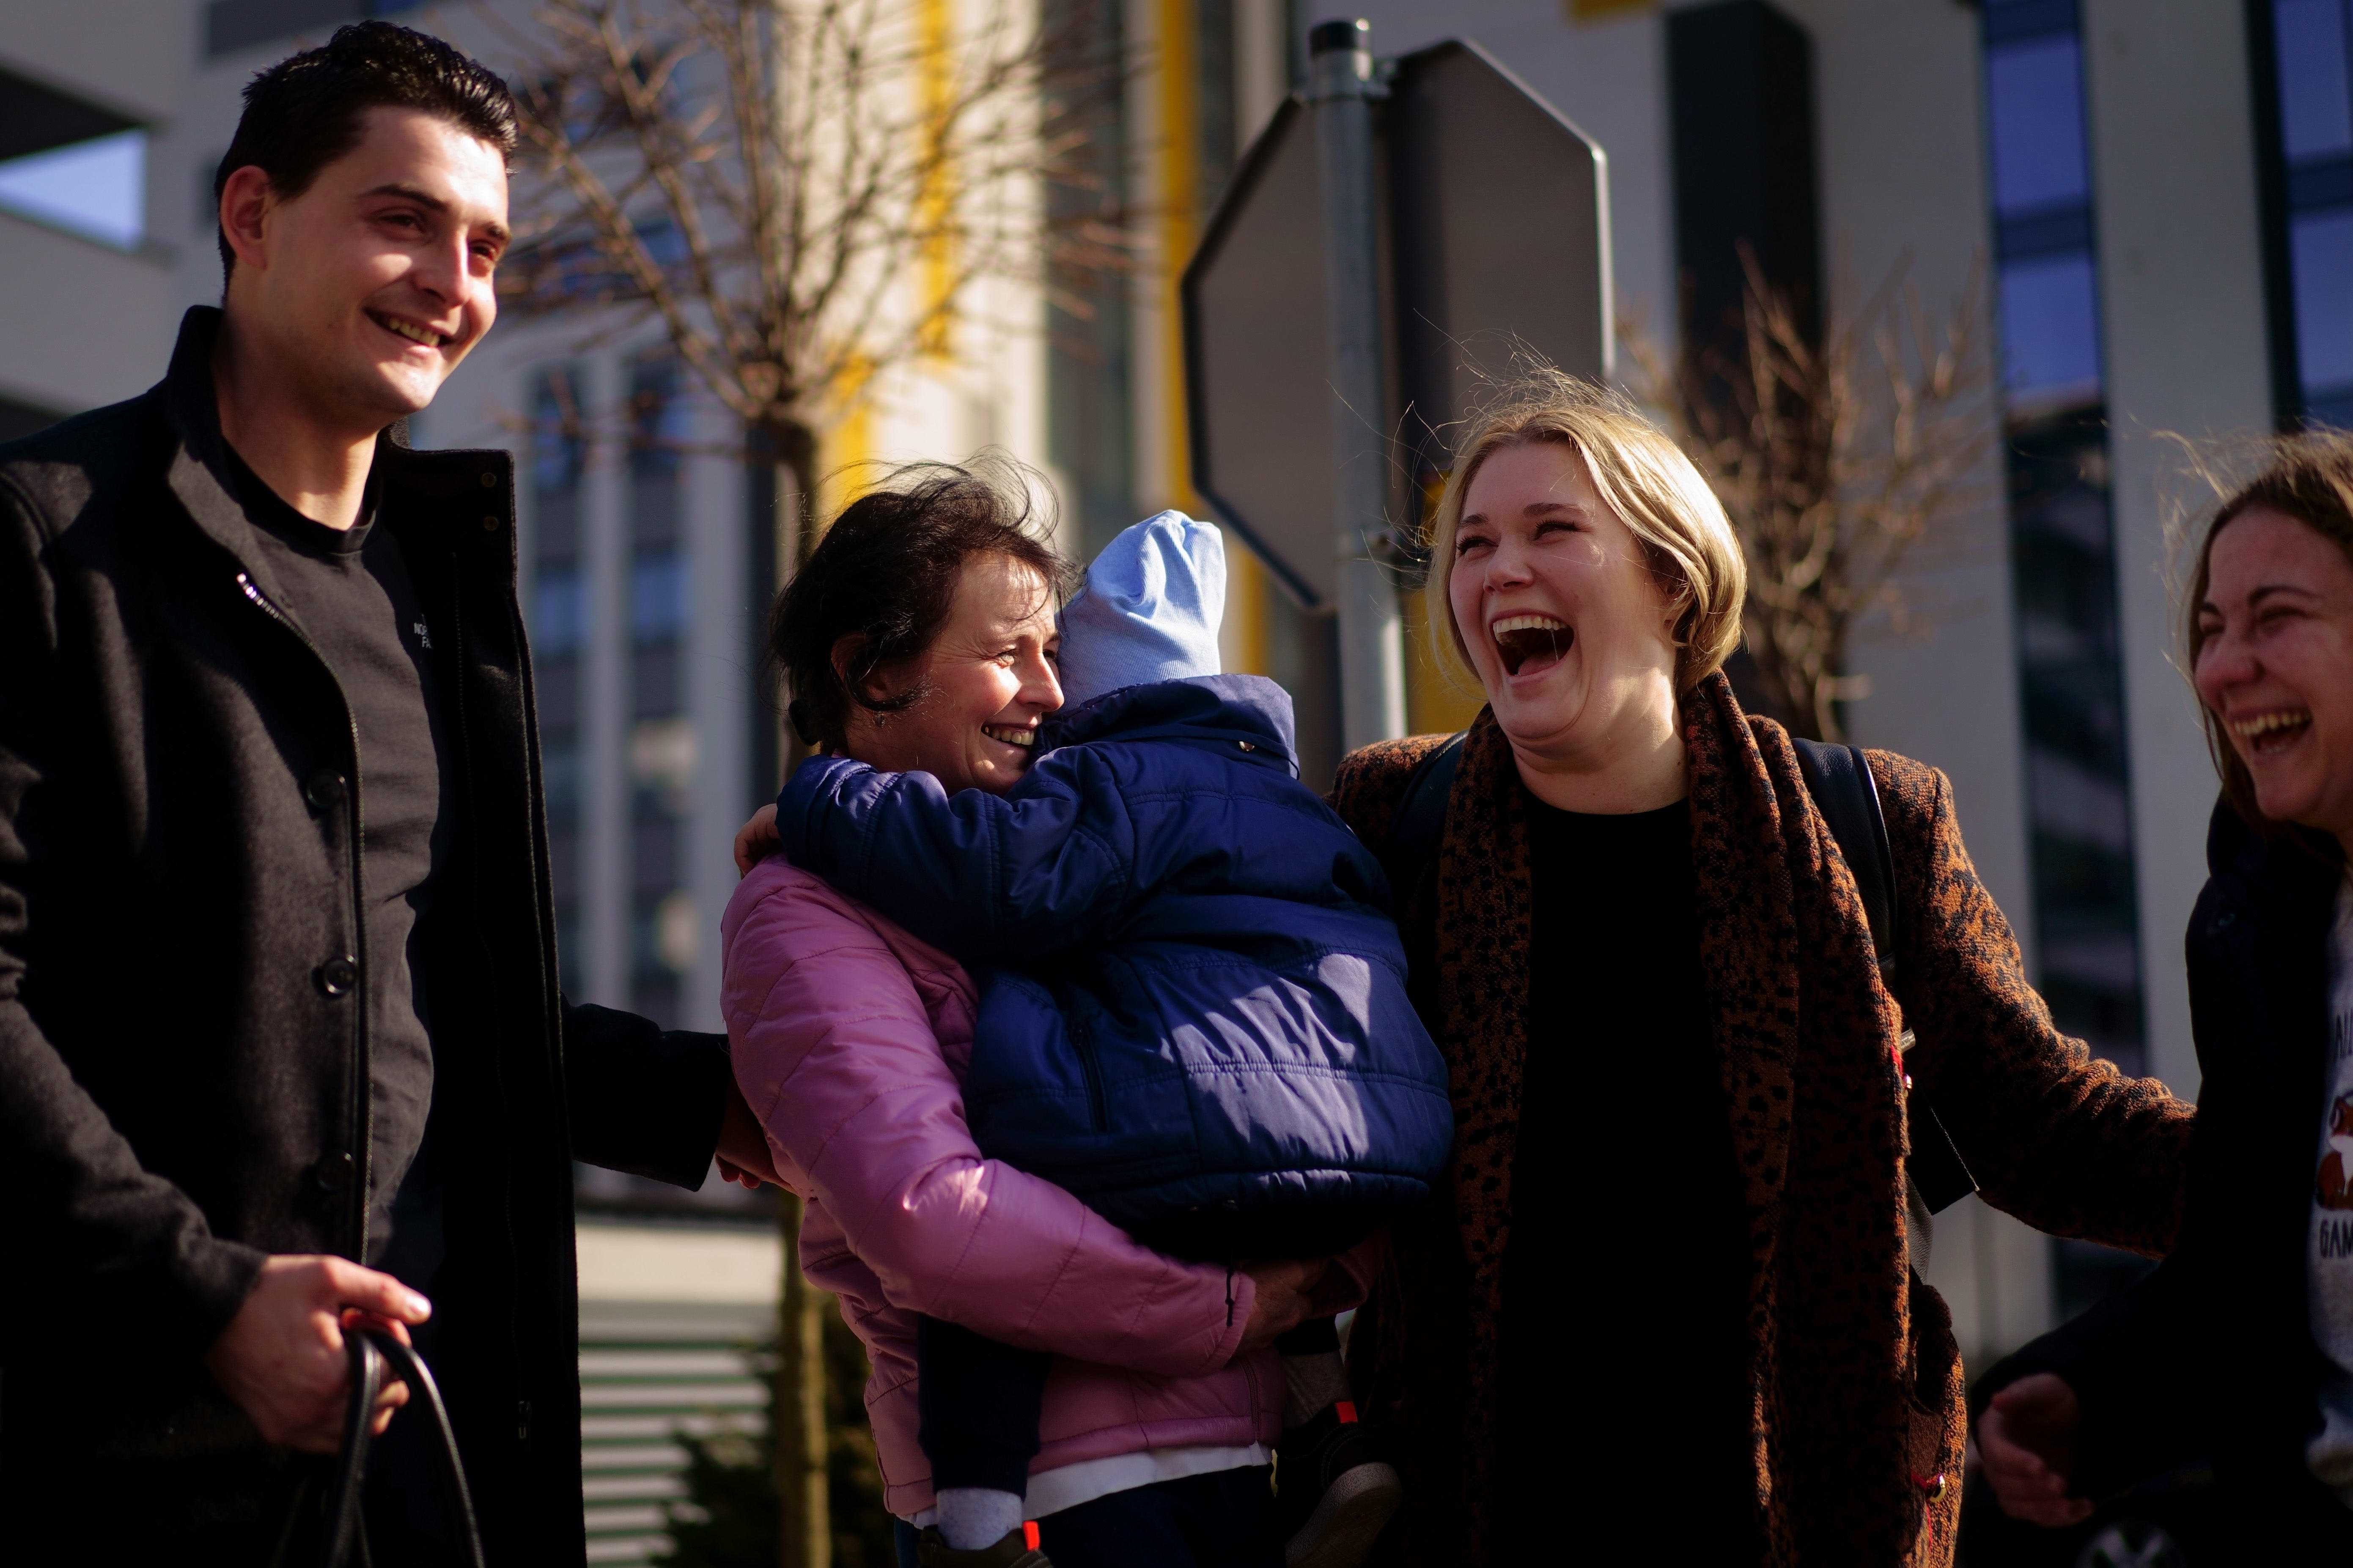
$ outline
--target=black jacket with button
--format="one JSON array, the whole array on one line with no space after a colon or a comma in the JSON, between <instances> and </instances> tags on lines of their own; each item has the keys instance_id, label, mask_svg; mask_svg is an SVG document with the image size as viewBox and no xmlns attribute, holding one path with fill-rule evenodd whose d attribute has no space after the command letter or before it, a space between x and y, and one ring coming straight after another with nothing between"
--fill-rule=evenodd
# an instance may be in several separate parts
<instances>
[{"instance_id":1,"label":"black jacket with button","mask_svg":"<svg viewBox=\"0 0 2353 1568\"><path fill-rule=\"evenodd\" d=\"M2191 1149L2189 1205L2179 1245L2154 1273L1998 1364L1979 1381L1973 1402L1980 1412L1990 1394L2031 1372L2057 1373L2075 1389L2084 1410L2077 1492L2098 1498L2201 1457L2212 1462L2227 1563L2353 1562L2353 1514L2310 1475L2304 1448L2321 1424L2316 1395L2323 1362L2310 1328L2306 1264L2328 1064L2329 934L2339 872L2333 850L2256 834L2224 803L2209 827L2209 879L2190 918L2185 950L2201 1084Z\"/></svg>"},{"instance_id":2,"label":"black jacket with button","mask_svg":"<svg viewBox=\"0 0 2353 1568\"><path fill-rule=\"evenodd\" d=\"M364 1254L369 1118L360 820L367 802L352 721L333 676L283 613L246 514L227 486L209 361L218 312L189 311L166 380L140 398L72 419L0 450L0 1491L13 1552L63 1529L75 1562L106 1562L170 1543L174 1561L239 1560L285 1456L269 1449L200 1363L271 1253ZM532 677L514 594L512 463L503 452L412 452L386 438L377 448L378 522L399 541L427 619L456 777L457 834L426 929L436 1075L430 1135L446 1187L446 1258L434 1282L437 1358L495 1564L583 1561L571 1161L576 1159L693 1187L709 1167L729 1076L724 1037L678 1033L559 997Z\"/></svg>"}]
</instances>

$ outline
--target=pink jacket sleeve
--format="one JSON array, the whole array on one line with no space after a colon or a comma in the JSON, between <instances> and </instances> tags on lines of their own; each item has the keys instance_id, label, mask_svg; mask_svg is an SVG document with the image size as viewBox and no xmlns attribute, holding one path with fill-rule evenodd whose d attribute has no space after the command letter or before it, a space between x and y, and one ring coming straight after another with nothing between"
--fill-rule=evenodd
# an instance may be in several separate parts
<instances>
[{"instance_id":1,"label":"pink jacket sleeve","mask_svg":"<svg viewBox=\"0 0 2353 1568\"><path fill-rule=\"evenodd\" d=\"M1182 1264L1144 1248L1058 1186L981 1156L966 1127L958 1082L943 1047L968 1051L974 990L955 962L775 855L742 881L723 921L723 1002L737 1082L765 1129L782 1178L830 1213L892 1304L959 1323L1002 1342L1164 1376L1198 1376L1225 1366L1238 1346L1251 1310L1252 1282L1217 1267Z\"/></svg>"}]
</instances>

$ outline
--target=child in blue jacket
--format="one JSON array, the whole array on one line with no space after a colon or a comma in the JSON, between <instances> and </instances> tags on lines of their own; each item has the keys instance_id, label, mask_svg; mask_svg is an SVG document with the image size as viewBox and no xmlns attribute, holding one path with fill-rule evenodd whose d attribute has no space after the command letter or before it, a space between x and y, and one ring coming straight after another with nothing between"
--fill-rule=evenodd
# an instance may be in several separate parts
<instances>
[{"instance_id":1,"label":"child in blue jacket","mask_svg":"<svg viewBox=\"0 0 2353 1568\"><path fill-rule=\"evenodd\" d=\"M1271 680L1218 673L1217 622L1223 594L1222 544L1215 528L1168 511L1129 529L1105 550L1064 612L1060 668L1066 706L1045 721L1035 760L1012 791L945 793L929 773L884 773L839 755L806 763L778 798L776 826L784 853L970 966L981 994L964 1101L982 1152L1059 1184L1145 1243L1176 1256L1226 1260L1333 1255L1427 1195L1452 1139L1445 1067L1408 999L1404 957L1377 859L1298 777L1290 699ZM922 1436L941 1501L936 1534L925 1531L923 1562L941 1564L1040 1563L1018 1531L1049 1356L1003 1346L928 1318L918 1328ZM1282 1474L1293 1564L1353 1564L1397 1503L1397 1477L1363 1446L1328 1319L1284 1335L1286 1404Z\"/></svg>"}]
</instances>

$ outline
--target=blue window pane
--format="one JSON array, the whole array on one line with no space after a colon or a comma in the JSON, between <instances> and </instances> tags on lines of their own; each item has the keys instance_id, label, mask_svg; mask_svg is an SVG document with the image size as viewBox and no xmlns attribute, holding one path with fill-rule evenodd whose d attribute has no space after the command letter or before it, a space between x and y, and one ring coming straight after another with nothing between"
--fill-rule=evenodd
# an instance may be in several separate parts
<instances>
[{"instance_id":1,"label":"blue window pane","mask_svg":"<svg viewBox=\"0 0 2353 1568\"><path fill-rule=\"evenodd\" d=\"M680 453L689 434L687 404L680 393L677 363L666 357L639 363L632 371L630 394L632 434L631 471L641 478L666 475L676 470Z\"/></svg>"},{"instance_id":2,"label":"blue window pane","mask_svg":"<svg viewBox=\"0 0 2353 1568\"><path fill-rule=\"evenodd\" d=\"M2077 39L2063 36L1989 49L1987 63L1994 205L2002 215L2086 201L2089 193L2083 121L2080 50Z\"/></svg>"},{"instance_id":3,"label":"blue window pane","mask_svg":"<svg viewBox=\"0 0 2353 1568\"><path fill-rule=\"evenodd\" d=\"M680 552L666 551L639 553L633 563L631 581L631 627L633 637L639 642L658 642L677 639L687 626L688 598L685 559Z\"/></svg>"},{"instance_id":4,"label":"blue window pane","mask_svg":"<svg viewBox=\"0 0 2353 1568\"><path fill-rule=\"evenodd\" d=\"M564 826L576 825L580 816L583 796L582 759L577 743L565 742L548 743L543 749L543 776L545 805L552 823Z\"/></svg>"},{"instance_id":5,"label":"blue window pane","mask_svg":"<svg viewBox=\"0 0 2353 1568\"><path fill-rule=\"evenodd\" d=\"M2052 403L2096 397L2100 379L2095 276L2090 257L2077 256L2009 266L2001 268L2000 287L2005 388L2012 399Z\"/></svg>"},{"instance_id":6,"label":"blue window pane","mask_svg":"<svg viewBox=\"0 0 2353 1568\"><path fill-rule=\"evenodd\" d=\"M2344 155L2353 150L2353 84L2349 84L2344 0L2276 0L2274 14L2284 150L2290 162Z\"/></svg>"},{"instance_id":7,"label":"blue window pane","mask_svg":"<svg viewBox=\"0 0 2353 1568\"><path fill-rule=\"evenodd\" d=\"M539 574L534 585L533 634L538 656L548 658L578 652L586 641L587 613L586 584L576 570L546 570Z\"/></svg>"},{"instance_id":8,"label":"blue window pane","mask_svg":"<svg viewBox=\"0 0 2353 1568\"><path fill-rule=\"evenodd\" d=\"M142 237L147 132L133 130L0 163L0 208L124 249L137 248Z\"/></svg>"},{"instance_id":9,"label":"blue window pane","mask_svg":"<svg viewBox=\"0 0 2353 1568\"><path fill-rule=\"evenodd\" d=\"M2353 213L2341 212L2296 219L2291 226L2290 239L2301 378L2306 394L2323 394L2353 386Z\"/></svg>"},{"instance_id":10,"label":"blue window pane","mask_svg":"<svg viewBox=\"0 0 2353 1568\"><path fill-rule=\"evenodd\" d=\"M542 378L533 400L533 482L540 494L565 491L575 486L585 463L585 443L579 437L580 415L577 386L565 371L554 371Z\"/></svg>"}]
</instances>

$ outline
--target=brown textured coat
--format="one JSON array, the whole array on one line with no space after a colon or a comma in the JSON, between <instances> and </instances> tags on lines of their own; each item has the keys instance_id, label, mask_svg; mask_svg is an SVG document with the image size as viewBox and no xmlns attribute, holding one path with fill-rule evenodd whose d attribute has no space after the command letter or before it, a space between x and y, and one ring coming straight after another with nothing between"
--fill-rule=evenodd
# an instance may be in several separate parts
<instances>
[{"instance_id":1,"label":"brown textured coat","mask_svg":"<svg viewBox=\"0 0 2353 1568\"><path fill-rule=\"evenodd\" d=\"M2191 1109L2152 1081L2130 1080L2058 1032L2029 984L2009 927L1970 868L1942 773L1889 752L1868 753L1888 826L1899 896L1895 995L1882 986L1856 886L1804 784L1781 727L1743 716L1720 675L1685 699L1684 714L1703 958L1752 1241L1747 1342L1760 1561L1772 1564L1944 1564L1952 1552L1965 1433L1962 1372L1944 1303L1906 1268L1904 1201L1905 1098L1894 1044L1907 1023L1918 1038L1905 1064L1935 1103L1990 1203L2040 1228L2157 1255L2169 1247L2179 1221ZM1524 797L1506 739L1483 711L1467 736L1437 867L1399 913L1413 962L1435 964L1439 1041L1449 1060L1458 1132L1450 1194L1397 1227L1389 1266L1357 1325L1351 1357L1361 1404L1388 1433L1407 1478L1408 1501L1382 1555L1417 1564L1479 1561L1491 1509L1500 1267L1508 1240L1531 956L1529 851ZM1367 843L1385 847L1407 778L1440 736L1367 747L1343 763L1334 799Z\"/></svg>"}]
</instances>

